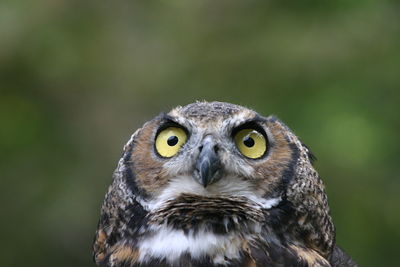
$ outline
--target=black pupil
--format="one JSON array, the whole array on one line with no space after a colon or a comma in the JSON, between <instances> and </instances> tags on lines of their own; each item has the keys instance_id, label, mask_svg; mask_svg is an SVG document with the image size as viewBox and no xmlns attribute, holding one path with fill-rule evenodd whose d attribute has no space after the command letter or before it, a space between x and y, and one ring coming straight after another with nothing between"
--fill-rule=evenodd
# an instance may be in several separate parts
<instances>
[{"instance_id":1,"label":"black pupil","mask_svg":"<svg viewBox=\"0 0 400 267\"><path fill-rule=\"evenodd\" d=\"M178 142L178 137L176 136L170 136L167 141L167 144L170 146L175 146Z\"/></svg>"},{"instance_id":2,"label":"black pupil","mask_svg":"<svg viewBox=\"0 0 400 267\"><path fill-rule=\"evenodd\" d=\"M249 137L251 136L246 136L243 140L244 145L246 145L248 147L253 147L255 143L253 138Z\"/></svg>"}]
</instances>

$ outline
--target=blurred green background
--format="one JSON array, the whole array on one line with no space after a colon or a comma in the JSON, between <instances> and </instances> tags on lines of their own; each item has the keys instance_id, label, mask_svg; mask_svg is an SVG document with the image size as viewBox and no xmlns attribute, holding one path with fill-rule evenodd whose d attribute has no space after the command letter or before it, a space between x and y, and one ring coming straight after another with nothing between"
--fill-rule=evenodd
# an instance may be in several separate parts
<instances>
[{"instance_id":1,"label":"blurred green background","mask_svg":"<svg viewBox=\"0 0 400 267\"><path fill-rule=\"evenodd\" d=\"M45 0L33 1L3 0L0 4L0 145L1 189L0 252L1 266L92 266L91 247L102 201L123 146L134 130L160 112L198 100L215 100L231 102L253 108L265 115L275 114L288 124L314 152L318 158L316 166L326 184L333 216L337 227L337 242L363 266L398 266L400 231L400 192L399 141L400 119L400 6L398 1L380 0L336 1L320 0L292 1L187 1L181 0L159 1L63 1Z\"/></svg>"}]
</instances>

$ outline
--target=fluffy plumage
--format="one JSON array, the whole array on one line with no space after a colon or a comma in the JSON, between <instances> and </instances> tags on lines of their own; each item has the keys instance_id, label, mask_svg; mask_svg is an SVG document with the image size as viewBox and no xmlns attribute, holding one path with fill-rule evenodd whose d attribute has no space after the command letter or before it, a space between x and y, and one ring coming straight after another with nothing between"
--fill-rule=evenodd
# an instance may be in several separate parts
<instances>
[{"instance_id":1,"label":"fluffy plumage","mask_svg":"<svg viewBox=\"0 0 400 267\"><path fill-rule=\"evenodd\" d=\"M102 209L94 244L94 257L96 264L104 266L355 266L354 261L335 245L335 230L329 212L329 207L322 180L312 166L312 154L290 129L275 117L264 117L252 110L228 103L214 102L198 102L182 107L177 107L167 114L161 114L136 131L124 148L124 153L114 174L114 179L106 195ZM157 151L155 141L162 130L178 128L185 130L187 140L173 157L162 157ZM255 158L248 157L239 147L236 135L241 129L251 129L243 141L251 149L254 145L254 138L265 139L265 153ZM177 142L176 135L167 142L172 146Z\"/></svg>"}]
</instances>

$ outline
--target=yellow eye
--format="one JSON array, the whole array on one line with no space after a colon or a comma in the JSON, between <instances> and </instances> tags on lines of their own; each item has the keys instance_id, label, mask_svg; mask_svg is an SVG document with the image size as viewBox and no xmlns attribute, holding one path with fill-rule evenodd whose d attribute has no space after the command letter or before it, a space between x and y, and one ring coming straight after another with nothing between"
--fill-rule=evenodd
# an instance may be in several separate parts
<instances>
[{"instance_id":1,"label":"yellow eye","mask_svg":"<svg viewBox=\"0 0 400 267\"><path fill-rule=\"evenodd\" d=\"M159 133L156 139L155 146L158 153L163 157L171 157L177 154L182 145L187 141L187 135L183 129L176 127L169 127Z\"/></svg>"},{"instance_id":2,"label":"yellow eye","mask_svg":"<svg viewBox=\"0 0 400 267\"><path fill-rule=\"evenodd\" d=\"M267 148L267 142L263 134L262 134L256 130L252 129L243 129L235 134L234 139L236 145L240 152L246 157L254 159L262 157L265 153Z\"/></svg>"}]
</instances>

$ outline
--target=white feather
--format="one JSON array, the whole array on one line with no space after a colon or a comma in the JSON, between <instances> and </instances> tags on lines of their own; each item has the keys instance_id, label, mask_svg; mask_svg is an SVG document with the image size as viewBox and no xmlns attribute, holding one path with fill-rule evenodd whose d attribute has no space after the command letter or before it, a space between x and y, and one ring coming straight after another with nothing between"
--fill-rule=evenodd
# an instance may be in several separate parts
<instances>
[{"instance_id":1,"label":"white feather","mask_svg":"<svg viewBox=\"0 0 400 267\"><path fill-rule=\"evenodd\" d=\"M179 258L184 253L189 253L193 259L204 257L205 255L209 256L215 260L215 263L223 263L225 257L232 259L236 259L240 257L240 250L241 242L239 238L233 234L227 235L219 235L201 230L195 234L191 233L186 234L181 230L176 230L164 225L162 225L151 229L154 234L149 237L149 236L139 242L140 257L138 261L145 262L151 258L165 259L169 262L173 262Z\"/></svg>"}]
</instances>

